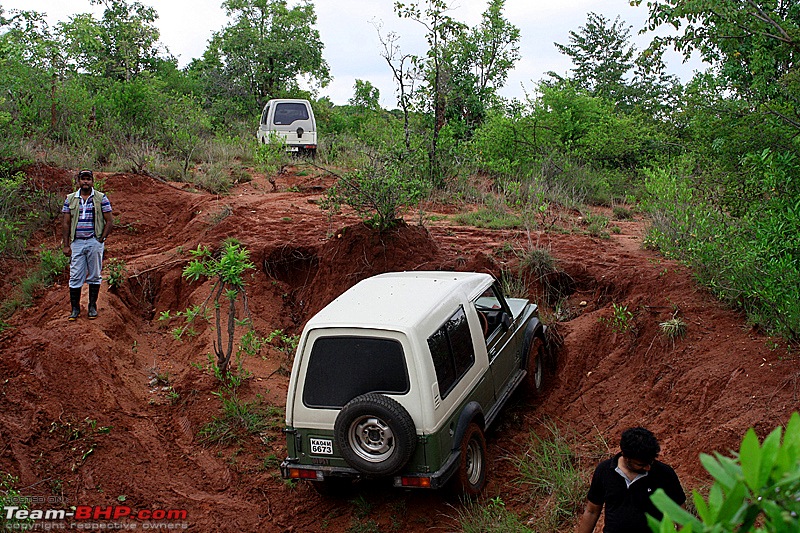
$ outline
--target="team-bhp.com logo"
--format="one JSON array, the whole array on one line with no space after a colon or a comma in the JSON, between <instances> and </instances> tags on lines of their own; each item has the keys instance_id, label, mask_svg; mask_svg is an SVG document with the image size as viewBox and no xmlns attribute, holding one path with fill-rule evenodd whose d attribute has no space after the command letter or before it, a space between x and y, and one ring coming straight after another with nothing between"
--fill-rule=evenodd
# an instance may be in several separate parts
<instances>
[{"instance_id":1,"label":"team-bhp.com logo","mask_svg":"<svg viewBox=\"0 0 800 533\"><path fill-rule=\"evenodd\" d=\"M81 530L119 530L142 529L187 529L189 524L185 522L188 516L186 509L148 509L136 510L128 506L94 506L80 505L68 510L64 509L30 510L15 506L3 506L4 527L8 529L29 530L58 530L62 529Z\"/></svg>"}]
</instances>

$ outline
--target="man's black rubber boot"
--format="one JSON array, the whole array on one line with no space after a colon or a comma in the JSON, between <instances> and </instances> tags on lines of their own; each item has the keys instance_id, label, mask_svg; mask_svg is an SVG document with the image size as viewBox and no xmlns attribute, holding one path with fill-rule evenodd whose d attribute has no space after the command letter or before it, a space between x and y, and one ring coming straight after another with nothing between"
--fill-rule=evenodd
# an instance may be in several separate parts
<instances>
[{"instance_id":1,"label":"man's black rubber boot","mask_svg":"<svg viewBox=\"0 0 800 533\"><path fill-rule=\"evenodd\" d=\"M70 292L71 312L68 319L70 321L75 321L78 317L80 313L80 304L81 288L70 288Z\"/></svg>"},{"instance_id":2,"label":"man's black rubber boot","mask_svg":"<svg viewBox=\"0 0 800 533\"><path fill-rule=\"evenodd\" d=\"M89 284L89 293L88 316L89 319L93 319L97 318L98 314L97 309L97 300L100 288L100 284Z\"/></svg>"}]
</instances>

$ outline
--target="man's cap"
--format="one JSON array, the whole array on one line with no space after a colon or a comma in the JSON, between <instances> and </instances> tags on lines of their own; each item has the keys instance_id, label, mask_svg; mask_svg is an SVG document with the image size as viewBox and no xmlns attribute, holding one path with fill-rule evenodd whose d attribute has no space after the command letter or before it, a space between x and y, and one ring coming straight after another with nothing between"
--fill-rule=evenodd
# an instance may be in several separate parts
<instances>
[{"instance_id":1,"label":"man's cap","mask_svg":"<svg viewBox=\"0 0 800 533\"><path fill-rule=\"evenodd\" d=\"M81 177L87 176L93 178L93 173L91 170L87 169L83 169L78 172L78 179L83 178Z\"/></svg>"}]
</instances>

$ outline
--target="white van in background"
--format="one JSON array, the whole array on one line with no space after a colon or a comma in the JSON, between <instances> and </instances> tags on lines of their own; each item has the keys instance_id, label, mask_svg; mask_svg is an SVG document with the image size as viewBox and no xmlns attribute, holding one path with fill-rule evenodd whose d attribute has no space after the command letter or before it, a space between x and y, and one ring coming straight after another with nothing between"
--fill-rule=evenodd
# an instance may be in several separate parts
<instances>
[{"instance_id":1,"label":"white van in background","mask_svg":"<svg viewBox=\"0 0 800 533\"><path fill-rule=\"evenodd\" d=\"M257 134L259 142L267 144L271 136L276 136L284 142L288 151L314 156L317 148L317 138L316 125L312 107L309 101L304 99L270 99L263 109Z\"/></svg>"}]
</instances>

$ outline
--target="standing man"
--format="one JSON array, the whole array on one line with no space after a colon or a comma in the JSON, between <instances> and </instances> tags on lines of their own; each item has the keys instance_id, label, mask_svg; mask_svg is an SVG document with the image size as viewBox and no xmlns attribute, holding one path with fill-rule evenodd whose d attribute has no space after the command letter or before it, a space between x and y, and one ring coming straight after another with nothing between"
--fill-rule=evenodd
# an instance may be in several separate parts
<instances>
[{"instance_id":1,"label":"standing man","mask_svg":"<svg viewBox=\"0 0 800 533\"><path fill-rule=\"evenodd\" d=\"M600 463L594 472L587 498L586 507L578 525L577 533L593 533L604 504L606 509L604 533L651 533L646 517L646 513L658 519L663 515L650 501L650 496L659 488L663 489L669 497L679 505L683 505L686 499L684 491L674 470L669 466L656 460L660 450L660 446L653 433L642 427L634 427L623 432L620 444L621 452L613 457Z\"/></svg>"},{"instance_id":2,"label":"standing man","mask_svg":"<svg viewBox=\"0 0 800 533\"><path fill-rule=\"evenodd\" d=\"M69 283L71 308L70 321L76 320L80 313L80 297L84 281L89 287L88 319L97 318L97 300L102 279L101 274L104 244L113 227L112 208L107 196L93 188L93 172L89 170L81 170L77 176L79 189L67 196L62 208L62 239L63 253L70 258L70 278Z\"/></svg>"}]
</instances>

